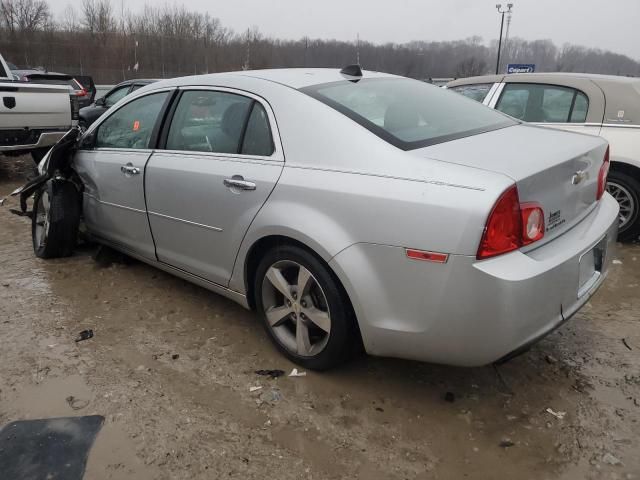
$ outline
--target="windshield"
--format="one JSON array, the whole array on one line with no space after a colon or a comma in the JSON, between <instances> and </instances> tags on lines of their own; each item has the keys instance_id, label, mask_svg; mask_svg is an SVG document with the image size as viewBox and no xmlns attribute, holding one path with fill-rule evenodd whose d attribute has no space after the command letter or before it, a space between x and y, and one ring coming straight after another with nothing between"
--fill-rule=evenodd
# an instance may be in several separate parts
<instances>
[{"instance_id":1,"label":"windshield","mask_svg":"<svg viewBox=\"0 0 640 480\"><path fill-rule=\"evenodd\" d=\"M388 142L404 150L410 150L515 125L517 122L502 114L455 93L415 80L403 78L380 78L376 79L364 79L357 82L343 81L306 87L302 91L339 111Z\"/></svg>"}]
</instances>

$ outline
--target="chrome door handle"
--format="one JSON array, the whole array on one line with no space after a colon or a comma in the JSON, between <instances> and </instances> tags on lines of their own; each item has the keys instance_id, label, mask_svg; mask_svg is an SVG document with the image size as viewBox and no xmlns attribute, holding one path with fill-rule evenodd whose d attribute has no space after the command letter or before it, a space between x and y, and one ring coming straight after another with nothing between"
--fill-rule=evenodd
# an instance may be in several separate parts
<instances>
[{"instance_id":1,"label":"chrome door handle","mask_svg":"<svg viewBox=\"0 0 640 480\"><path fill-rule=\"evenodd\" d=\"M134 167L131 163L127 163L126 165L121 166L121 172L127 176L136 175L140 173L140 169L138 167Z\"/></svg>"},{"instance_id":2,"label":"chrome door handle","mask_svg":"<svg viewBox=\"0 0 640 480\"><path fill-rule=\"evenodd\" d=\"M256 184L253 182L247 181L241 176L234 176L231 178L227 178L223 180L224 185L230 188L234 188L244 190L256 190Z\"/></svg>"}]
</instances>

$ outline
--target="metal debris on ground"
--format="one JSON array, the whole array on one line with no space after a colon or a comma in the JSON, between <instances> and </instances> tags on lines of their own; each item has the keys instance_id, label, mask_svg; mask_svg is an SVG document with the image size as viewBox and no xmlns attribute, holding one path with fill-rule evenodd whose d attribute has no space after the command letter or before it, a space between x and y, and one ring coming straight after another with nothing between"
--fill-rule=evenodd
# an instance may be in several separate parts
<instances>
[{"instance_id":1,"label":"metal debris on ground","mask_svg":"<svg viewBox=\"0 0 640 480\"><path fill-rule=\"evenodd\" d=\"M262 389L262 386L251 386L249 389L250 392L254 392L259 390Z\"/></svg>"},{"instance_id":2,"label":"metal debris on ground","mask_svg":"<svg viewBox=\"0 0 640 480\"><path fill-rule=\"evenodd\" d=\"M566 414L566 412L557 411L559 412L557 412L551 409L552 408L547 408L545 411L550 414L561 420L563 419Z\"/></svg>"},{"instance_id":3,"label":"metal debris on ground","mask_svg":"<svg viewBox=\"0 0 640 480\"><path fill-rule=\"evenodd\" d=\"M92 329L88 329L80 332L78 336L75 340L75 342L78 342L86 340L93 338L94 334L93 330Z\"/></svg>"},{"instance_id":4,"label":"metal debris on ground","mask_svg":"<svg viewBox=\"0 0 640 480\"><path fill-rule=\"evenodd\" d=\"M619 265L623 264L623 262L621 260L615 259L611 262L614 264Z\"/></svg>"},{"instance_id":5,"label":"metal debris on ground","mask_svg":"<svg viewBox=\"0 0 640 480\"><path fill-rule=\"evenodd\" d=\"M304 377L307 375L306 372L302 371L298 371L298 369L294 367L288 376L291 377Z\"/></svg>"},{"instance_id":6,"label":"metal debris on ground","mask_svg":"<svg viewBox=\"0 0 640 480\"><path fill-rule=\"evenodd\" d=\"M255 373L258 375L264 376L268 376L274 379L284 375L285 371L278 369L264 369L260 370L256 370Z\"/></svg>"}]
</instances>

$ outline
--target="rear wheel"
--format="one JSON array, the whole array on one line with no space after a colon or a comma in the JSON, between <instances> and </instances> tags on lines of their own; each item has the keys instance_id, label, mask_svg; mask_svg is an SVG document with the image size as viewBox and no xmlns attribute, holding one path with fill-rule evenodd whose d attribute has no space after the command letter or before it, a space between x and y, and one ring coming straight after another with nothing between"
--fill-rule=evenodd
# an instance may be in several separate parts
<instances>
[{"instance_id":1,"label":"rear wheel","mask_svg":"<svg viewBox=\"0 0 640 480\"><path fill-rule=\"evenodd\" d=\"M262 317L266 331L273 342L290 360L306 368L317 370L324 370L345 362L354 350L356 335L355 324L350 303L338 282L323 262L302 248L294 246L284 246L273 249L267 253L258 266L255 277L254 289L257 308Z\"/></svg>"},{"instance_id":2,"label":"rear wheel","mask_svg":"<svg viewBox=\"0 0 640 480\"><path fill-rule=\"evenodd\" d=\"M39 258L53 258L70 256L76 246L80 214L80 208L77 191L74 185L70 182L58 180L51 180L35 195L32 222L32 237L34 252Z\"/></svg>"},{"instance_id":3,"label":"rear wheel","mask_svg":"<svg viewBox=\"0 0 640 480\"><path fill-rule=\"evenodd\" d=\"M620 208L619 219L619 233L618 238L622 241L628 241L637 239L640 234L640 183L636 179L624 172L612 170L609 174L607 184L607 190L619 204Z\"/></svg>"}]
</instances>

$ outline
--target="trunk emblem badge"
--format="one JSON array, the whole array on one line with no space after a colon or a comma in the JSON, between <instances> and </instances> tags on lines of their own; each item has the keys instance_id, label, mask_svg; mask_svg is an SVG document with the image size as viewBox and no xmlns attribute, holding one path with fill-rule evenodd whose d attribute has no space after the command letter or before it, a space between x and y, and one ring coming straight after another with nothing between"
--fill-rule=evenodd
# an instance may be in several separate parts
<instances>
[{"instance_id":1,"label":"trunk emblem badge","mask_svg":"<svg viewBox=\"0 0 640 480\"><path fill-rule=\"evenodd\" d=\"M573 174L571 181L572 185L577 185L587 178L587 173L583 171L579 170Z\"/></svg>"}]
</instances>

